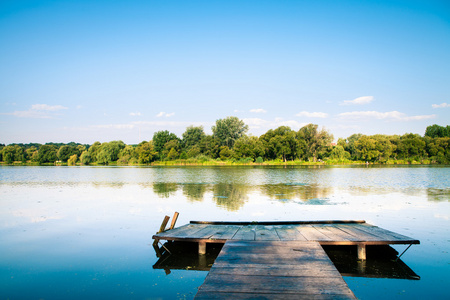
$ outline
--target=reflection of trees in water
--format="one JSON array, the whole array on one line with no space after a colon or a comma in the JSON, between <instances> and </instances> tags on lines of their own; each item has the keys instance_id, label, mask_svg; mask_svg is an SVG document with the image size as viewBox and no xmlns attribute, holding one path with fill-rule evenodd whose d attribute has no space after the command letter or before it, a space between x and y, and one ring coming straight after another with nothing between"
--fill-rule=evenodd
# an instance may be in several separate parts
<instances>
[{"instance_id":1,"label":"reflection of trees in water","mask_svg":"<svg viewBox=\"0 0 450 300\"><path fill-rule=\"evenodd\" d=\"M171 183L159 182L153 184L153 191L159 196L164 198L168 198L174 194L175 194L178 188L178 184L176 183Z\"/></svg>"},{"instance_id":2,"label":"reflection of trees in water","mask_svg":"<svg viewBox=\"0 0 450 300\"><path fill-rule=\"evenodd\" d=\"M443 189L429 188L428 190L427 188L427 193L428 201L439 202L443 202L445 201L450 202L450 189Z\"/></svg>"},{"instance_id":3,"label":"reflection of trees in water","mask_svg":"<svg viewBox=\"0 0 450 300\"><path fill-rule=\"evenodd\" d=\"M222 207L229 211L236 211L240 209L245 203L248 198L248 193L250 190L250 186L245 185L225 184L221 183L213 186L213 192L214 194L213 199L217 206Z\"/></svg>"},{"instance_id":4,"label":"reflection of trees in water","mask_svg":"<svg viewBox=\"0 0 450 300\"><path fill-rule=\"evenodd\" d=\"M289 200L298 199L305 201L312 199L325 198L329 196L333 191L333 187L327 187L315 185L295 185L279 184L274 185L264 185L260 187L262 193L266 195L271 199L282 200L291 199Z\"/></svg>"},{"instance_id":5,"label":"reflection of trees in water","mask_svg":"<svg viewBox=\"0 0 450 300\"><path fill-rule=\"evenodd\" d=\"M207 191L208 186L207 184L197 183L190 183L188 184L182 184L182 188L183 194L188 200L192 202L195 201L203 201L205 192Z\"/></svg>"},{"instance_id":6,"label":"reflection of trees in water","mask_svg":"<svg viewBox=\"0 0 450 300\"><path fill-rule=\"evenodd\" d=\"M92 182L92 185L96 188L102 188L106 187L111 188L117 188L119 189L124 187L125 185L125 183L121 182Z\"/></svg>"}]
</instances>

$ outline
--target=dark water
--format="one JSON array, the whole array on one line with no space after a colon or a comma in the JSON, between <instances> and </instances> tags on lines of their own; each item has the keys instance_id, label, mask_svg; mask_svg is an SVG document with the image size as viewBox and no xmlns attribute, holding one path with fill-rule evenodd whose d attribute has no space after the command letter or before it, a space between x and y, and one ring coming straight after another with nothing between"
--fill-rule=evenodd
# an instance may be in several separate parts
<instances>
[{"instance_id":1,"label":"dark water","mask_svg":"<svg viewBox=\"0 0 450 300\"><path fill-rule=\"evenodd\" d=\"M95 167L4 167L0 169L0 299L192 299L206 276L206 271L172 269L167 276L165 270L153 268L157 260L151 244L151 236L157 231L164 216L179 212L178 226L193 220L271 221L276 220L329 220L336 219L361 220L420 240L422 244L413 246L401 257L405 264L420 276L420 280L344 276L344 278L359 299L419 299L423 298L448 299L450 294L448 290L450 267L450 167L299 167L293 168L271 167L193 167L177 168ZM394 247L400 254L407 246L400 245Z\"/></svg>"}]
</instances>

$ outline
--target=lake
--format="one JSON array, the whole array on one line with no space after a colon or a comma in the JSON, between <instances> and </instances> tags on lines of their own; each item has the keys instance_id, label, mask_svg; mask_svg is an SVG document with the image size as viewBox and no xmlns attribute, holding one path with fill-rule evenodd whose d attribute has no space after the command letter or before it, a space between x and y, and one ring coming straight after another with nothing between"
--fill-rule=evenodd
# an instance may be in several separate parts
<instances>
[{"instance_id":1,"label":"lake","mask_svg":"<svg viewBox=\"0 0 450 300\"><path fill-rule=\"evenodd\" d=\"M152 246L152 235L158 230L165 215L172 216L177 210L180 214L176 225L183 225L192 220L225 221L360 220L420 240L421 244L412 246L400 259L419 276L421 280L343 276L346 282L359 299L449 299L450 275L450 167L408 166L382 166L236 167L63 167L0 166L0 299L192 299L207 275L207 271L175 270L167 271L152 268L158 260ZM395 249L401 253L408 246L396 244Z\"/></svg>"}]
</instances>

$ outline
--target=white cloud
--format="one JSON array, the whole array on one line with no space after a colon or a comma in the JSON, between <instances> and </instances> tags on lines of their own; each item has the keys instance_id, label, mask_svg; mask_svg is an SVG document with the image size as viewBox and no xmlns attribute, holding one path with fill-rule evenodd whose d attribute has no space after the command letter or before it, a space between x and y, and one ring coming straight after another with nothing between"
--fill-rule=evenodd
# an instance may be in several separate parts
<instances>
[{"instance_id":1,"label":"white cloud","mask_svg":"<svg viewBox=\"0 0 450 300\"><path fill-rule=\"evenodd\" d=\"M141 113L139 112L132 112L128 114L131 116L141 116Z\"/></svg>"},{"instance_id":2,"label":"white cloud","mask_svg":"<svg viewBox=\"0 0 450 300\"><path fill-rule=\"evenodd\" d=\"M52 106L45 104L33 104L31 108L32 110L47 111L55 111L67 109L69 108L60 105L56 105Z\"/></svg>"},{"instance_id":3,"label":"white cloud","mask_svg":"<svg viewBox=\"0 0 450 300\"><path fill-rule=\"evenodd\" d=\"M45 104L33 104L30 109L25 111L15 111L11 113L6 113L4 114L11 115L16 117L25 118L34 118L49 119L53 117L55 114L53 113L60 110L64 110L69 108L59 105L52 106Z\"/></svg>"},{"instance_id":4,"label":"white cloud","mask_svg":"<svg viewBox=\"0 0 450 300\"><path fill-rule=\"evenodd\" d=\"M303 111L295 115L301 117L319 118L327 118L328 116L328 114L327 113L319 112L311 112Z\"/></svg>"},{"instance_id":5,"label":"white cloud","mask_svg":"<svg viewBox=\"0 0 450 300\"><path fill-rule=\"evenodd\" d=\"M267 111L261 108L257 109L251 109L250 112L255 113L266 113Z\"/></svg>"},{"instance_id":6,"label":"white cloud","mask_svg":"<svg viewBox=\"0 0 450 300\"><path fill-rule=\"evenodd\" d=\"M383 119L387 120L404 121L415 121L420 120L431 119L436 117L436 115L429 115L407 116L406 114L396 111L387 112L367 111L354 111L350 112L342 113L338 115L341 119L358 119L369 118L382 120Z\"/></svg>"},{"instance_id":7,"label":"white cloud","mask_svg":"<svg viewBox=\"0 0 450 300\"><path fill-rule=\"evenodd\" d=\"M155 116L158 117L170 117L176 114L174 113L170 113L161 112Z\"/></svg>"},{"instance_id":8,"label":"white cloud","mask_svg":"<svg viewBox=\"0 0 450 300\"><path fill-rule=\"evenodd\" d=\"M450 104L443 102L445 103L439 104L432 104L432 108L445 108L450 107Z\"/></svg>"},{"instance_id":9,"label":"white cloud","mask_svg":"<svg viewBox=\"0 0 450 300\"><path fill-rule=\"evenodd\" d=\"M367 104L373 101L374 99L374 97L372 96L362 96L364 97L359 97L353 100L346 100L340 103L340 105L360 105Z\"/></svg>"}]
</instances>

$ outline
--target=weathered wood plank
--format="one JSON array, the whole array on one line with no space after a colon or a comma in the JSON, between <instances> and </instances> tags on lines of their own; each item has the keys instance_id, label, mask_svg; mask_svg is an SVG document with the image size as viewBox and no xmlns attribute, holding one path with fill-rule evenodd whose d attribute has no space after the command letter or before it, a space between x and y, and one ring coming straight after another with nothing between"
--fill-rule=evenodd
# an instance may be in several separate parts
<instances>
[{"instance_id":1,"label":"weathered wood plank","mask_svg":"<svg viewBox=\"0 0 450 300\"><path fill-rule=\"evenodd\" d=\"M216 225L208 225L208 226L197 232L190 235L190 238L205 239L209 239L214 235L219 234L224 230L224 226Z\"/></svg>"},{"instance_id":2,"label":"weathered wood plank","mask_svg":"<svg viewBox=\"0 0 450 300\"><path fill-rule=\"evenodd\" d=\"M154 239L163 240L183 240L200 243L204 239L208 242L218 242L223 243L229 240L248 240L277 241L281 240L288 241L298 240L303 241L318 241L322 244L345 245L365 243L366 244L419 244L419 241L406 236L358 221L352 223L348 221L338 223L325 223L311 222L311 224L287 225L220 225L198 224L190 224L162 232L153 236Z\"/></svg>"},{"instance_id":3,"label":"weathered wood plank","mask_svg":"<svg viewBox=\"0 0 450 300\"><path fill-rule=\"evenodd\" d=\"M298 241L289 242L285 241L228 241L224 246L205 280L204 284L199 289L196 299L227 299L231 298L242 299L247 299L259 297L263 299L316 299L356 299L318 242Z\"/></svg>"},{"instance_id":4,"label":"weathered wood plank","mask_svg":"<svg viewBox=\"0 0 450 300\"><path fill-rule=\"evenodd\" d=\"M225 239L227 240L232 238L240 228L242 226L230 225L224 225L226 226L221 226L220 230L215 232L211 237L210 235L210 239Z\"/></svg>"},{"instance_id":5,"label":"weathered wood plank","mask_svg":"<svg viewBox=\"0 0 450 300\"><path fill-rule=\"evenodd\" d=\"M316 228L318 231L322 233L328 237L332 240L337 241L352 241L354 237L343 231L331 225L327 224L322 224L318 225L312 225L312 227Z\"/></svg>"},{"instance_id":6,"label":"weathered wood plank","mask_svg":"<svg viewBox=\"0 0 450 300\"><path fill-rule=\"evenodd\" d=\"M266 226L262 225L255 225L256 229L255 238L256 241L279 241L280 239L274 227L270 225Z\"/></svg>"},{"instance_id":7,"label":"weathered wood plank","mask_svg":"<svg viewBox=\"0 0 450 300\"><path fill-rule=\"evenodd\" d=\"M299 277L303 277L307 276L312 277L323 277L340 276L340 274L335 267L329 264L325 264L322 262L316 262L305 265L265 265L247 264L243 265L215 264L210 269L216 274L242 275L265 276L263 275L274 276Z\"/></svg>"},{"instance_id":8,"label":"weathered wood plank","mask_svg":"<svg viewBox=\"0 0 450 300\"><path fill-rule=\"evenodd\" d=\"M359 229L354 226L347 226L344 224L340 224L335 226L337 228L348 234L351 241L360 242L370 241L383 240L385 239L383 239L367 232L363 231Z\"/></svg>"},{"instance_id":9,"label":"weathered wood plank","mask_svg":"<svg viewBox=\"0 0 450 300\"><path fill-rule=\"evenodd\" d=\"M309 241L330 241L331 239L327 236L319 231L315 228L310 225L299 225L294 227Z\"/></svg>"},{"instance_id":10,"label":"weathered wood plank","mask_svg":"<svg viewBox=\"0 0 450 300\"><path fill-rule=\"evenodd\" d=\"M161 239L163 237L168 237L168 236L177 238L188 237L191 235L189 234L195 233L200 230L207 227L209 225L203 224L198 224L196 225L188 224L160 233L153 236Z\"/></svg>"},{"instance_id":11,"label":"weathered wood plank","mask_svg":"<svg viewBox=\"0 0 450 300\"><path fill-rule=\"evenodd\" d=\"M357 227L361 230L365 230L364 231L370 232L386 239L388 239L391 237L395 238L396 240L405 241L415 241L415 243L419 243L419 241L407 236L391 231L381 228L380 227L368 224L361 224Z\"/></svg>"},{"instance_id":12,"label":"weathered wood plank","mask_svg":"<svg viewBox=\"0 0 450 300\"><path fill-rule=\"evenodd\" d=\"M285 293L298 293L314 295L317 294L349 294L349 289L342 277L319 277L321 278L305 277L265 276L255 276L215 274L210 272L200 290L204 291L225 292L259 292L263 291Z\"/></svg>"},{"instance_id":13,"label":"weathered wood plank","mask_svg":"<svg viewBox=\"0 0 450 300\"><path fill-rule=\"evenodd\" d=\"M291 225L278 225L274 226L277 233L281 241L306 241L307 239L296 229Z\"/></svg>"},{"instance_id":14,"label":"weathered wood plank","mask_svg":"<svg viewBox=\"0 0 450 300\"><path fill-rule=\"evenodd\" d=\"M255 226L247 225L243 225L243 226L239 228L239 229L231 239L234 240L241 240L254 241L256 236L256 230Z\"/></svg>"}]
</instances>

